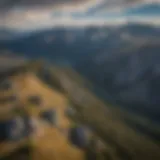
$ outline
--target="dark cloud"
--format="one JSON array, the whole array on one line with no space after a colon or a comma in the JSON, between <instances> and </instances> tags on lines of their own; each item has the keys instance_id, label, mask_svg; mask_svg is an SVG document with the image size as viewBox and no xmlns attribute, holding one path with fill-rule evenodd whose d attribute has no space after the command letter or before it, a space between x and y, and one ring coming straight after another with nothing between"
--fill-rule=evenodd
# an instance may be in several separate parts
<instances>
[{"instance_id":1,"label":"dark cloud","mask_svg":"<svg viewBox=\"0 0 160 160\"><path fill-rule=\"evenodd\" d=\"M13 8L14 7L42 7L55 6L61 4L67 4L82 3L82 4L88 1L95 1L93 0L0 0L0 10L4 10ZM106 2L105 1L103 2L108 4L107 5L111 4L115 5L118 4L118 5L120 4L125 5L129 3L141 2L148 1L148 0L106 0ZM153 0L150 0L151 1Z\"/></svg>"},{"instance_id":2,"label":"dark cloud","mask_svg":"<svg viewBox=\"0 0 160 160\"><path fill-rule=\"evenodd\" d=\"M54 5L61 4L74 3L78 3L88 1L86 0L0 0L0 7L1 9L5 9L17 6L18 7L33 7L40 6L44 7L42 6Z\"/></svg>"}]
</instances>

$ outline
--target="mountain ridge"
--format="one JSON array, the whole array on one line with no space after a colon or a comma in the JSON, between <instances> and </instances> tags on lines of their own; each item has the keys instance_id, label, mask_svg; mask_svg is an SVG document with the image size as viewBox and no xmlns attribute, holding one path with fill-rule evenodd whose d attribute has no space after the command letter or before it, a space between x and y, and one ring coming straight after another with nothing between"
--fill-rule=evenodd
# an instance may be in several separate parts
<instances>
[{"instance_id":1,"label":"mountain ridge","mask_svg":"<svg viewBox=\"0 0 160 160\"><path fill-rule=\"evenodd\" d=\"M62 100L58 102L62 93L65 98L64 101L69 100L70 104L73 106L76 111L76 117L77 121L89 126L92 127L96 134L103 139L107 147L107 155L109 155L116 160L120 159L121 160L127 159L140 160L143 158L150 160L151 156L156 160L159 160L159 141L156 141L156 136L152 136L155 134L153 133L158 134L159 132L158 128L143 117L141 115L138 119L136 115L127 113L121 109L119 110L109 104L105 103L96 97L97 96L84 85L85 81L81 80L81 78L78 82L79 77L69 68L49 65L50 64L46 63L32 61L26 65L20 67L22 72L21 79L16 76L13 76L14 82L18 85L20 85L18 95L24 97L29 94L34 93L46 96L45 101L45 105L51 108L50 102L54 102L57 108L63 107ZM55 85L58 85L61 89L53 96L48 94L53 92L52 89L55 90ZM142 130L138 130L133 127L137 122L142 128L147 129L147 131ZM50 87L45 79L43 82L40 77L43 77L50 80L51 84L53 88ZM48 140L44 137L41 142L37 144L42 144L44 140L49 149ZM29 73L27 72L28 77L26 78L23 73L23 67L25 72L27 67ZM50 77L45 77L47 72L50 73ZM28 87L22 86L26 82ZM39 149L43 149L43 145L40 145ZM152 133L151 135L147 133L148 130ZM127 123L129 118L131 124L133 125ZM52 98L55 97L55 100ZM37 139L34 143L36 143ZM42 69L45 68L45 70ZM42 88L45 87L45 89ZM36 146L36 144L33 145ZM38 156L38 154L35 155Z\"/></svg>"},{"instance_id":2,"label":"mountain ridge","mask_svg":"<svg viewBox=\"0 0 160 160\"><path fill-rule=\"evenodd\" d=\"M156 80L148 79L147 76L158 77L159 73L159 55L158 51L160 42L159 38L160 34L159 28L153 27L149 25L129 24L124 26L114 28L106 27L89 27L72 31L64 28L52 29L48 31L34 33L28 37L13 41L5 42L2 48L4 47L17 53L23 53L31 59L35 59L39 57L46 59L51 63L54 62L59 64L66 63L63 65L70 65L87 78L94 82L95 86L105 90L106 98L108 100L114 101L120 104L128 106L133 105L133 107L125 107L141 113L138 106L147 106L144 108L148 108L147 115L148 115L150 111L155 113L151 116L154 118L154 114L159 115L157 108L150 96L151 92L156 98L157 93L153 85ZM152 103L155 109L154 111L148 106L152 106Z\"/></svg>"}]
</instances>

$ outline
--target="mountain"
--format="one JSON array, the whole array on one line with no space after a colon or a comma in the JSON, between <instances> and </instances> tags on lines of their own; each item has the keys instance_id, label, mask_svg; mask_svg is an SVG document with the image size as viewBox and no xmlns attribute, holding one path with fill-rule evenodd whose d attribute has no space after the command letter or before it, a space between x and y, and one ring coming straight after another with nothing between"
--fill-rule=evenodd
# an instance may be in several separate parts
<instances>
[{"instance_id":1,"label":"mountain","mask_svg":"<svg viewBox=\"0 0 160 160\"><path fill-rule=\"evenodd\" d=\"M12 30L6 29L2 29L1 27L0 32L0 40L10 40L15 38L17 34Z\"/></svg>"},{"instance_id":2,"label":"mountain","mask_svg":"<svg viewBox=\"0 0 160 160\"><path fill-rule=\"evenodd\" d=\"M24 32L22 31L17 30L19 29L12 29L0 27L0 41L1 41L16 40L14 39L19 38L22 36L23 37ZM24 34L27 35L27 33Z\"/></svg>"},{"instance_id":3,"label":"mountain","mask_svg":"<svg viewBox=\"0 0 160 160\"><path fill-rule=\"evenodd\" d=\"M94 91L106 100L119 105L124 106L125 109L149 117L156 122L160 122L159 116L160 112L158 106L160 102L155 98L160 96L159 92L155 89L159 87L158 82L160 73L159 66L159 61L160 57L158 52L160 48L160 31L158 27L146 25L130 23L126 25L115 27L99 27L93 26L81 28L56 28L33 33L15 40L5 41L1 41L1 48L10 50L18 54L23 54L32 59L36 59L37 57L47 59L50 63L54 62L61 65L70 65L80 73L89 79L95 85Z\"/></svg>"},{"instance_id":4,"label":"mountain","mask_svg":"<svg viewBox=\"0 0 160 160\"><path fill-rule=\"evenodd\" d=\"M32 126L34 131L30 137L22 137L21 141L16 141L13 143L8 142L0 140L0 159L9 159L6 157L10 155L10 159L17 159L19 158L13 158L14 152L18 149L24 146L28 146L32 150L29 154L31 159L36 160L40 159L43 160L47 160L45 159L52 160L55 156L59 160L65 159L72 160L72 159L83 160L83 151L77 148L70 144L68 139L66 135L59 129L65 129L63 130L69 129L72 122L68 117L64 114L67 108L69 103L65 97L64 94L60 93L55 89L51 88L42 81L36 76L36 72L33 71L33 67L29 69L29 63L25 64L21 64L17 69L17 66L12 66L12 70L10 69L6 71L6 75L3 80L4 84L6 82L10 84L8 90L2 89L3 84L1 80L0 87L0 123L10 117L20 116L24 117L23 112L27 113L32 122ZM40 116L44 111L52 110L53 108L57 114L58 127L52 124L52 125L47 124ZM37 106L35 103L29 101L29 98L33 96L39 97L40 102ZM15 113L16 110L22 111L20 115ZM12 96L14 96L17 98L13 100L8 99ZM28 69L27 72L23 69L24 65ZM14 69L18 71L11 74L11 73L11 72ZM7 63L10 63L10 59L8 59ZM14 62L14 57L12 57L12 58ZM29 132L29 129L26 130ZM3 101L5 98L5 102ZM1 129L2 132L2 126Z\"/></svg>"},{"instance_id":5,"label":"mountain","mask_svg":"<svg viewBox=\"0 0 160 160\"><path fill-rule=\"evenodd\" d=\"M154 124L142 117L138 118L137 115L125 113L125 110L119 110L105 103L101 100L84 85L86 82L84 78L75 73L72 68L53 65L39 61L32 61L22 65L18 68L12 68L12 70L18 69L18 72L14 72L14 73L6 71L5 80L10 83L10 87L5 91L0 88L0 99L7 98L12 95L16 95L16 100L11 101L9 100L2 104L0 100L0 120L3 120L13 116L17 115L17 109L23 111L20 116L23 116L24 112L32 118L32 122L34 122L34 131L33 135L24 141L20 141L20 143L9 143L9 145L0 145L0 157L5 155L7 152L12 151L11 153L22 145L29 144L32 148L30 156L31 159L42 159L52 160L55 156L57 160L70 159L84 160L84 153L85 149L81 150L69 143L67 133L62 131L67 131L74 119L77 124L82 124L87 127L92 128L92 132L96 133L93 138L103 141L105 145L105 159L109 159L122 160L126 159L139 160L143 159L148 160L152 158L155 160L159 160L160 156L159 149L159 128ZM50 125L40 118L41 112L54 108L57 112L57 122L56 126ZM68 107L72 107L74 111L73 117L68 118L65 113L65 112ZM39 97L40 102L38 105L29 101L30 96L35 96ZM47 83L49 79L51 83ZM99 157L101 152L98 152ZM48 75L46 78L46 72ZM4 85L1 82L0 85ZM90 152L92 152L93 146ZM10 159L12 159L12 153Z\"/></svg>"}]
</instances>

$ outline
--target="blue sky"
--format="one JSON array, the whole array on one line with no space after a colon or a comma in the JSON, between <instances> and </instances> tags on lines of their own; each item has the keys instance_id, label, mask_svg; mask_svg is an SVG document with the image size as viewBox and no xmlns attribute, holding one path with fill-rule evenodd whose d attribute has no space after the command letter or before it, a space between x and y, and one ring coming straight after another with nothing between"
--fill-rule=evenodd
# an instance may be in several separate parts
<instances>
[{"instance_id":1,"label":"blue sky","mask_svg":"<svg viewBox=\"0 0 160 160\"><path fill-rule=\"evenodd\" d=\"M146 23L160 25L160 0L87 0L89 1L83 0L82 3L75 4L75 3L63 4L55 6L56 5L50 5L43 7L38 6L30 7L15 7L8 10L2 14L0 14L0 28L12 28L20 30L29 30L40 29L49 27L53 27L56 25L76 25L78 26L92 24L98 25L105 24L121 24L125 23L129 20L138 21L139 23L146 22Z\"/></svg>"}]
</instances>

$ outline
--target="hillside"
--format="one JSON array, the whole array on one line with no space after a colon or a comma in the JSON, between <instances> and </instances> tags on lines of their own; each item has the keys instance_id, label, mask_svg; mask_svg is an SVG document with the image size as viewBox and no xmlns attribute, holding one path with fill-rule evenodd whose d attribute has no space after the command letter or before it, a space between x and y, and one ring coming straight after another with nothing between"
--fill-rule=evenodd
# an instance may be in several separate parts
<instances>
[{"instance_id":1,"label":"hillside","mask_svg":"<svg viewBox=\"0 0 160 160\"><path fill-rule=\"evenodd\" d=\"M1 108L0 117L2 119L7 117L1 115L11 115L12 108L15 106L24 107L28 110L28 113L34 117L37 117L38 113L48 108L56 108L59 114L59 127L66 129L70 124L70 120L64 116L64 111L68 105L72 105L77 111L73 120L92 127L97 136L101 138L105 144L106 148L106 155L110 157L111 160L139 160L143 159L148 160L152 159L156 160L160 160L160 137L159 139L160 132L158 126L154 125L142 116L140 117L134 114L130 114L124 110L113 107L112 104L104 103L99 99L90 91L86 87L87 81L83 78L82 78L70 68L47 65L44 63L39 63L33 62L28 65L28 72L21 71L21 74L12 74L9 79L12 83L12 90L4 93L5 95L1 93L1 97L11 95L17 95L18 99L15 103L5 103L6 107ZM64 159L65 154L65 158L81 160L83 159L84 153L70 145L64 135L54 127L52 128L42 122L38 126L36 134L31 136L29 140L32 147L32 158L36 160L39 159L53 159L54 156L58 160ZM27 99L28 95L37 95L42 98L42 102L40 106L30 106ZM20 142L20 144L5 144L1 145L1 153L3 152L2 148L10 149L14 150L16 146L23 145L29 142ZM46 79L46 74L48 71L48 76ZM30 72L30 68L32 68L32 72ZM45 67L45 72L42 71Z\"/></svg>"},{"instance_id":2,"label":"hillside","mask_svg":"<svg viewBox=\"0 0 160 160\"><path fill-rule=\"evenodd\" d=\"M58 85L60 90L64 92L67 97L69 98L73 105L77 110L78 112L75 119L86 124L93 127L98 136L102 138L106 144L107 150L107 154L111 156L113 160L114 159L133 159L137 160L142 159L151 159L151 157L158 160L160 155L159 154L160 147L159 146L159 136L160 131L158 126L153 126L147 118L146 120L143 116L139 117L134 114L130 114L121 109L117 109L111 105L104 103L100 100L92 93L85 87L85 83L76 83L73 78L74 72L71 71L66 73L65 68L61 67L51 67L47 70L50 72L50 80L53 81L53 85Z\"/></svg>"},{"instance_id":3,"label":"hillside","mask_svg":"<svg viewBox=\"0 0 160 160\"><path fill-rule=\"evenodd\" d=\"M38 116L40 111L51 108L55 108L58 113L58 121L59 127L63 129L67 129L70 125L70 121L64 114L65 109L67 108L69 104L67 99L60 93L55 90L51 90L48 86L43 83L36 77L34 73L26 73L24 74L12 76L8 79L11 81L12 85L11 91L9 91L7 96L11 94L16 95L17 99L15 103L7 102L10 104L1 105L0 110L0 114L1 120L8 117L1 115L9 115L12 111L15 106L24 108L25 107L29 114L33 117L38 120ZM69 159L69 160L73 159L82 160L83 158L83 153L79 150L70 145L66 138L61 131L54 127L49 126L39 120L37 127L37 132L29 138L30 144L32 147L32 151L31 158L37 160L37 159L44 160L53 160L54 158L57 160ZM9 151L16 149L16 145L20 147L26 143L28 143L28 139L22 142L10 144L6 143L0 144L0 155L8 154ZM28 97L32 95L36 95L42 97L42 102L41 106L31 106L28 102Z\"/></svg>"}]
</instances>

